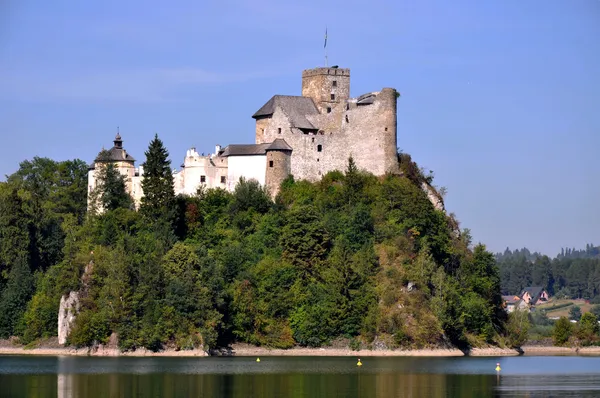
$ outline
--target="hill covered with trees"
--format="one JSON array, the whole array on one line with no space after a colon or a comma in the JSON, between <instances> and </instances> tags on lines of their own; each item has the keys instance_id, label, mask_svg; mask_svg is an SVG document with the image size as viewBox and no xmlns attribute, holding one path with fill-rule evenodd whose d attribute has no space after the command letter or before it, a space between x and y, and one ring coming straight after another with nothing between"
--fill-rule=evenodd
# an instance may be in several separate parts
<instances>
[{"instance_id":1,"label":"hill covered with trees","mask_svg":"<svg viewBox=\"0 0 600 398\"><path fill-rule=\"evenodd\" d=\"M532 253L526 248L519 250L512 251L508 249L503 253L496 254L501 277L502 294L519 294L525 286L542 286L553 296L564 298L578 299L582 298L591 300L595 302L600 302L600 247L588 244L584 250L568 249L563 249L554 259L536 252Z\"/></svg>"},{"instance_id":2,"label":"hill covered with trees","mask_svg":"<svg viewBox=\"0 0 600 398\"><path fill-rule=\"evenodd\" d=\"M352 348L376 346L414 348L455 345L461 347L497 342L505 332L506 315L501 306L500 279L494 256L481 244L472 247L468 231L461 232L455 219L434 207L421 187L432 182L405 153L397 155L402 175L373 176L359 171L350 158L346 170L330 172L314 183L287 178L275 200L255 181L240 181L233 193L218 189L201 190L193 197L174 196L167 151L156 136L146 153L144 192L148 192L137 212L125 191L123 178L109 164L98 179L102 190L90 193L104 211L87 212L87 168L83 161L56 162L42 157L23 162L19 170L0 185L0 337L18 336L23 344L56 335L60 297L72 291L80 291L80 309L68 342L78 347L105 343L114 333L121 349L210 348L241 342L270 347L288 348L297 345L316 347L346 338Z\"/></svg>"}]
</instances>

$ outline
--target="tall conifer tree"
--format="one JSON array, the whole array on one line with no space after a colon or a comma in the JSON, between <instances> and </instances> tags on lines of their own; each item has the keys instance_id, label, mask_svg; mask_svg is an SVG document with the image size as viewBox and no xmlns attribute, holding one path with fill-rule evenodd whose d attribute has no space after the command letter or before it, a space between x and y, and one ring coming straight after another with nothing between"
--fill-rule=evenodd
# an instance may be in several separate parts
<instances>
[{"instance_id":1,"label":"tall conifer tree","mask_svg":"<svg viewBox=\"0 0 600 398\"><path fill-rule=\"evenodd\" d=\"M133 208L133 200L127 191L126 187L125 176L120 173L114 163L110 162L110 157L107 151L102 151L99 156L99 164L97 178L98 182L96 192L93 192L92 202L101 205L103 210L107 211L114 210L118 208Z\"/></svg>"},{"instance_id":2,"label":"tall conifer tree","mask_svg":"<svg viewBox=\"0 0 600 398\"><path fill-rule=\"evenodd\" d=\"M141 201L140 211L151 220L158 221L158 220L173 221L175 198L173 177L168 158L169 154L163 143L156 134L153 140L151 141L147 152L145 152L146 158L142 183L142 187L144 195Z\"/></svg>"}]
</instances>

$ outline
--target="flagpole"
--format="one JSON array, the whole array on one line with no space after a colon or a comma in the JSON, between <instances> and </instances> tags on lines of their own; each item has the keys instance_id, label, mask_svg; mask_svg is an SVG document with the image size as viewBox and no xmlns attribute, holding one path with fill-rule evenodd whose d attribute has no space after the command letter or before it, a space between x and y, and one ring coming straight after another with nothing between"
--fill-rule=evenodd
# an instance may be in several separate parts
<instances>
[{"instance_id":1,"label":"flagpole","mask_svg":"<svg viewBox=\"0 0 600 398\"><path fill-rule=\"evenodd\" d=\"M327 45L327 28L326 26L325 35L325 41L324 45L325 55L325 66L328 67L328 62Z\"/></svg>"}]
</instances>

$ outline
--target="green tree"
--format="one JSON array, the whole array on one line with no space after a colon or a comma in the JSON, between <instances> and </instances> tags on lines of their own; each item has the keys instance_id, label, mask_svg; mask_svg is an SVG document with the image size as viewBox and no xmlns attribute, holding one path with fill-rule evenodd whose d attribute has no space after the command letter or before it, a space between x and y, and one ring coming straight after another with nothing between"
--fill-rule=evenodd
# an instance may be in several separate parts
<instances>
[{"instance_id":1,"label":"green tree","mask_svg":"<svg viewBox=\"0 0 600 398\"><path fill-rule=\"evenodd\" d=\"M141 201L140 211L151 221L162 219L169 222L173 222L175 206L175 199L173 174L170 166L171 162L168 158L169 154L156 133L154 139L150 142L148 150L145 152L146 160L143 165L144 171L142 183L142 188L144 195Z\"/></svg>"},{"instance_id":2,"label":"green tree","mask_svg":"<svg viewBox=\"0 0 600 398\"><path fill-rule=\"evenodd\" d=\"M586 312L581 317L579 324L578 323L577 337L586 344L590 344L598 339L600 331L600 326L598 322L598 318L592 313Z\"/></svg>"},{"instance_id":3,"label":"green tree","mask_svg":"<svg viewBox=\"0 0 600 398\"><path fill-rule=\"evenodd\" d=\"M514 348L518 348L522 346L527 340L528 336L528 332L530 328L530 323L527 311L521 311L516 309L509 314L506 328L507 336L507 341L510 347Z\"/></svg>"},{"instance_id":4,"label":"green tree","mask_svg":"<svg viewBox=\"0 0 600 398\"><path fill-rule=\"evenodd\" d=\"M557 320L552 331L552 336L554 345L559 346L565 345L568 341L571 335L573 327L569 319L564 316Z\"/></svg>"},{"instance_id":5,"label":"green tree","mask_svg":"<svg viewBox=\"0 0 600 398\"><path fill-rule=\"evenodd\" d=\"M133 200L127 191L126 186L126 180L124 175L120 173L115 163L109 160L109 155L107 151L102 151L99 155L96 164L96 189L92 192L91 201L93 207L99 205L99 210L109 211L121 208L129 209L133 208Z\"/></svg>"},{"instance_id":6,"label":"green tree","mask_svg":"<svg viewBox=\"0 0 600 398\"><path fill-rule=\"evenodd\" d=\"M33 277L29 268L26 258L20 257L13 266L9 275L8 282L0 297L0 338L8 338L9 336L21 334L24 328L22 318L26 308L27 303L31 297L34 287Z\"/></svg>"},{"instance_id":7,"label":"green tree","mask_svg":"<svg viewBox=\"0 0 600 398\"><path fill-rule=\"evenodd\" d=\"M574 305L570 308L569 313L569 319L572 320L579 321L582 315L580 307L576 305Z\"/></svg>"}]
</instances>

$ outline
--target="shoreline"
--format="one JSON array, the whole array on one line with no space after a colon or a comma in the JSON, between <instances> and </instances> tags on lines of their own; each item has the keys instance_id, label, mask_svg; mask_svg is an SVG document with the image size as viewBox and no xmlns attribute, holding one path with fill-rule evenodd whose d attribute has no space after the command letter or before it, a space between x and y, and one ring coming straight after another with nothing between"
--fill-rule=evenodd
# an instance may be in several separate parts
<instances>
[{"instance_id":1,"label":"shoreline","mask_svg":"<svg viewBox=\"0 0 600 398\"><path fill-rule=\"evenodd\" d=\"M402 350L364 350L354 351L348 348L309 348L297 347L290 349L272 349L242 344L235 344L225 353L218 353L212 356L250 357L271 356L331 356L374 357L455 357L468 356L477 357L492 356L496 357L501 356L600 356L600 347L582 347L526 346L522 347L522 353L514 349L504 349L495 347L481 348L475 348L466 353L458 349L446 349L442 348L434 349ZM128 352L120 352L117 348L99 347L95 350L86 348L82 349L77 349L73 347L43 347L27 349L23 347L2 345L0 349L0 355L76 356L113 357L211 357L208 353L200 349L183 351L169 350L154 352L144 349Z\"/></svg>"}]
</instances>

